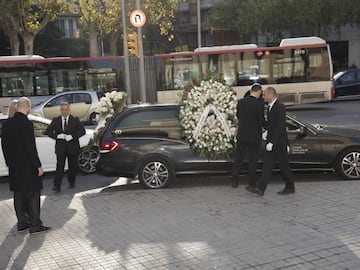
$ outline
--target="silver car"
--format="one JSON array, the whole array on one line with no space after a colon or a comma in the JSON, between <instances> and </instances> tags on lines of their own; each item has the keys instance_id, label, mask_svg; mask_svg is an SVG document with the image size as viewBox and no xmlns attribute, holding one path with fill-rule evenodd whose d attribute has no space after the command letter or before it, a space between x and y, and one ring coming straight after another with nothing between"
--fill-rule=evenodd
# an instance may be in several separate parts
<instances>
[{"instance_id":1,"label":"silver car","mask_svg":"<svg viewBox=\"0 0 360 270\"><path fill-rule=\"evenodd\" d=\"M64 102L68 102L70 105L71 114L79 118L81 122L87 122L91 124L95 124L96 112L95 113L99 99L98 93L96 91L88 90L80 90L76 91L72 91L59 93L40 104L32 107L31 114L38 115L50 119L52 119L60 114L60 105Z\"/></svg>"}]
</instances>

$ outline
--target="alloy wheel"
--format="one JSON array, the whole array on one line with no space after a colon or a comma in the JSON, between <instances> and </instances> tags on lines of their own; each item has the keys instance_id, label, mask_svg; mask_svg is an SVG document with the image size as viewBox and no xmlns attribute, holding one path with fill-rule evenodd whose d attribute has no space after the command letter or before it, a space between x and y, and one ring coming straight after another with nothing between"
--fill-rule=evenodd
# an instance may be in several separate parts
<instances>
[{"instance_id":1,"label":"alloy wheel","mask_svg":"<svg viewBox=\"0 0 360 270\"><path fill-rule=\"evenodd\" d=\"M78 165L80 170L85 173L94 173L96 170L96 164L99 158L99 152L96 150L98 149L89 149L91 150L86 150L80 153L78 157Z\"/></svg>"},{"instance_id":2,"label":"alloy wheel","mask_svg":"<svg viewBox=\"0 0 360 270\"><path fill-rule=\"evenodd\" d=\"M165 186L169 180L169 170L165 164L159 161L153 161L148 163L144 166L144 167L142 171L142 179L145 185L150 188L160 188Z\"/></svg>"},{"instance_id":3,"label":"alloy wheel","mask_svg":"<svg viewBox=\"0 0 360 270\"><path fill-rule=\"evenodd\" d=\"M360 179L360 152L356 151L351 151L344 156L341 161L341 169L343 173L347 178L352 179Z\"/></svg>"}]
</instances>

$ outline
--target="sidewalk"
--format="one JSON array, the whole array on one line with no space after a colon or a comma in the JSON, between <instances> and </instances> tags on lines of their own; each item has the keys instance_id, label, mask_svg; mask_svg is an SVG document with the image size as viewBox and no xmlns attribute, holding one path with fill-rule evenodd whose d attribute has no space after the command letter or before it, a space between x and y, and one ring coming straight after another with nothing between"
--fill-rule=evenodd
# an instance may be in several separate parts
<instances>
[{"instance_id":1,"label":"sidewalk","mask_svg":"<svg viewBox=\"0 0 360 270\"><path fill-rule=\"evenodd\" d=\"M279 182L271 183L263 199L247 192L242 184L236 189L231 188L228 182L199 185L177 185L173 188L161 190L143 190L136 184L125 186L112 186L79 192L73 194L66 190L58 195L49 193L42 198L42 219L45 225L53 227L48 233L33 235L17 232L12 199L4 199L0 201L1 222L0 227L0 269L126 269L130 270L145 269L229 269L247 270L296 269L317 270L360 269L360 182L352 181L343 182L333 181L329 182L297 182L297 193L289 196L279 196L275 193L283 187ZM1 184L1 189L7 188L7 184Z\"/></svg>"}]
</instances>

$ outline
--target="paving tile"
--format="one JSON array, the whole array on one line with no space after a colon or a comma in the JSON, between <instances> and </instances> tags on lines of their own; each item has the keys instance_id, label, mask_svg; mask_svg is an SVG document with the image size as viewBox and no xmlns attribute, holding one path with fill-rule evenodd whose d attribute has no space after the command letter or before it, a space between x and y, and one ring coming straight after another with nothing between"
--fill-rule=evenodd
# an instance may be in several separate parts
<instances>
[{"instance_id":1,"label":"paving tile","mask_svg":"<svg viewBox=\"0 0 360 270\"><path fill-rule=\"evenodd\" d=\"M108 192L97 189L73 194L50 194L42 197L42 220L53 228L48 233L35 236L16 233L14 210L11 197L0 202L0 211L3 222L0 223L0 269L124 269L128 270L153 269L182 269L265 270L284 269L288 270L337 269L360 269L360 208L360 185L357 181L337 182L323 182L297 182L297 193L290 196L279 197L275 193L282 188L282 184L271 184L263 199L248 193L243 188L233 189L228 186L203 186L187 188L173 188L161 190L123 190L115 192Z\"/></svg>"}]
</instances>

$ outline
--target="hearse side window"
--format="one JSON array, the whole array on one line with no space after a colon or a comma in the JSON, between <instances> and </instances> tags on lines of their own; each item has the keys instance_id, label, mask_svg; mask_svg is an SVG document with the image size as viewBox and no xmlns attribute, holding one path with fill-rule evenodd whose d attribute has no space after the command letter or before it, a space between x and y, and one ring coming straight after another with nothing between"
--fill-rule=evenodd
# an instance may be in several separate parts
<instances>
[{"instance_id":1,"label":"hearse side window","mask_svg":"<svg viewBox=\"0 0 360 270\"><path fill-rule=\"evenodd\" d=\"M130 114L125 118L115 124L113 128L119 128L121 129L135 127L148 127L152 126L153 127L157 126L161 127L168 126L178 126L179 122L177 118L177 111L174 109L159 109L157 110L143 110L135 112Z\"/></svg>"}]
</instances>

